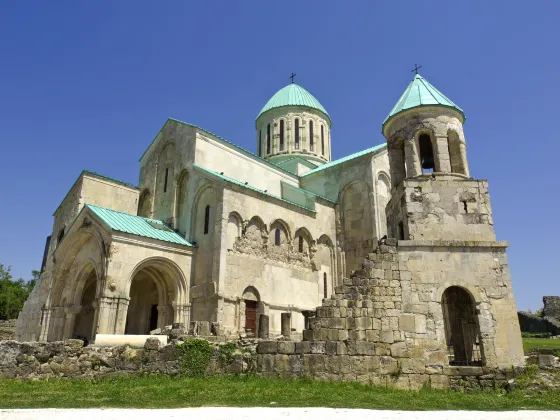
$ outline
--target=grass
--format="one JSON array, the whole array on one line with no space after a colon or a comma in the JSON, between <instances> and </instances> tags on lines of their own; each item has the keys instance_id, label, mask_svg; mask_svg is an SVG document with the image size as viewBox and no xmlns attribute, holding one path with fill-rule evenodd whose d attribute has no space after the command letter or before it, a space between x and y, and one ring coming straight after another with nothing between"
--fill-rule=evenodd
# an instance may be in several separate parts
<instances>
[{"instance_id":1,"label":"grass","mask_svg":"<svg viewBox=\"0 0 560 420\"><path fill-rule=\"evenodd\" d=\"M523 337L522 340L525 353L527 354L530 350L538 348L543 348L560 349L560 339L537 338Z\"/></svg>"},{"instance_id":2,"label":"grass","mask_svg":"<svg viewBox=\"0 0 560 420\"><path fill-rule=\"evenodd\" d=\"M483 391L467 394L449 390L435 390L407 391L375 387L354 383L344 383L303 380L288 381L250 377L172 378L171 377L151 377L110 379L93 381L77 380L24 381L10 380L0 380L0 408L99 408L103 407L162 408L213 406L235 406L240 407L263 406L298 407L332 407L405 410L516 410L522 409L557 410L560 406L560 391L551 391L542 394L520 390L506 394L495 391Z\"/></svg>"}]
</instances>

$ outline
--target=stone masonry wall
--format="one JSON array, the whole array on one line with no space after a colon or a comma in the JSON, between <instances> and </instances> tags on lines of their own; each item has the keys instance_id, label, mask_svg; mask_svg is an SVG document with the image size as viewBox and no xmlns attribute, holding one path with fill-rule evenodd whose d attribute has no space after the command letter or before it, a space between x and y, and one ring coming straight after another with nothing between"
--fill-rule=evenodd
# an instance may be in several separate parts
<instances>
[{"instance_id":1,"label":"stone masonry wall","mask_svg":"<svg viewBox=\"0 0 560 420\"><path fill-rule=\"evenodd\" d=\"M556 320L560 321L560 296L544 296L543 299L544 306L543 311L543 316L546 318L552 318Z\"/></svg>"}]
</instances>

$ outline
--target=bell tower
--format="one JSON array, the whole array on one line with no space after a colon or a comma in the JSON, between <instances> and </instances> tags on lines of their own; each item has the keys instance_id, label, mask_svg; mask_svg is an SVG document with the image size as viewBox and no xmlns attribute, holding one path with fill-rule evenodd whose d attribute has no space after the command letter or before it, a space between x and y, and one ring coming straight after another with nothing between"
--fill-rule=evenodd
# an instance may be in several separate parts
<instances>
[{"instance_id":1,"label":"bell tower","mask_svg":"<svg viewBox=\"0 0 560 420\"><path fill-rule=\"evenodd\" d=\"M465 116L461 109L420 75L417 73L384 122L382 131L387 141L393 192L387 207L389 236L402 240L476 240L495 241L487 181L470 179L463 128Z\"/></svg>"}]
</instances>

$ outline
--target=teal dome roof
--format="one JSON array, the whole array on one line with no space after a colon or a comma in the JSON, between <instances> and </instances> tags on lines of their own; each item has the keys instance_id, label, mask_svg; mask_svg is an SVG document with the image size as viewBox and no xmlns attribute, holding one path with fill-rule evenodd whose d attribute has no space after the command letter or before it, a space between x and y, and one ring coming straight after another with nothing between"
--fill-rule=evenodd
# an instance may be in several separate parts
<instances>
[{"instance_id":1,"label":"teal dome roof","mask_svg":"<svg viewBox=\"0 0 560 420\"><path fill-rule=\"evenodd\" d=\"M294 83L292 83L281 89L267 102L258 115L257 119L264 113L272 109L288 106L302 106L312 108L320 111L325 114L331 125L332 123L330 117L325 109L315 97L302 87Z\"/></svg>"},{"instance_id":2,"label":"teal dome roof","mask_svg":"<svg viewBox=\"0 0 560 420\"><path fill-rule=\"evenodd\" d=\"M449 99L432 85L428 81L418 74L416 74L414 78L400 98L383 123L383 128L391 118L400 113L409 109L422 106L442 106L452 108L461 114L464 121L465 117L463 110L456 105Z\"/></svg>"}]
</instances>

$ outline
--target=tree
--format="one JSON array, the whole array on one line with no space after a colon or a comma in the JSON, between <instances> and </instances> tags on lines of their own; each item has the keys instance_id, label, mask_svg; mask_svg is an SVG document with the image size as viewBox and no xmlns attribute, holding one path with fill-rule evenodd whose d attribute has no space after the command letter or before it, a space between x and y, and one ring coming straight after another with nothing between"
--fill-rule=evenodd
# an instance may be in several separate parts
<instances>
[{"instance_id":1,"label":"tree","mask_svg":"<svg viewBox=\"0 0 560 420\"><path fill-rule=\"evenodd\" d=\"M32 272L32 279L26 282L24 279L13 280L11 272L11 267L6 267L2 264L0 264L0 320L12 319L17 317L25 302L25 301L33 289L40 275L40 271L34 270Z\"/></svg>"}]
</instances>

